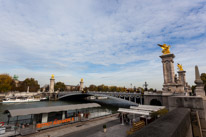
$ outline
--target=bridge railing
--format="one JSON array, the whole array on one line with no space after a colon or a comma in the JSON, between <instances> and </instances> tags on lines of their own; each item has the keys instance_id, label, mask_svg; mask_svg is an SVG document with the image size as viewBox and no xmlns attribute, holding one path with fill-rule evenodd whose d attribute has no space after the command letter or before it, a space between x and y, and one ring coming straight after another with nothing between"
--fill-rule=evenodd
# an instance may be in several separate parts
<instances>
[{"instance_id":1,"label":"bridge railing","mask_svg":"<svg viewBox=\"0 0 206 137\"><path fill-rule=\"evenodd\" d=\"M141 96L141 93L134 93L120 92L111 92L107 91L107 92L93 91L89 91L86 93L95 94L107 95L112 96ZM80 91L66 91L62 92L59 92L58 96L59 94L59 97L69 94L80 93L83 93Z\"/></svg>"}]
</instances>

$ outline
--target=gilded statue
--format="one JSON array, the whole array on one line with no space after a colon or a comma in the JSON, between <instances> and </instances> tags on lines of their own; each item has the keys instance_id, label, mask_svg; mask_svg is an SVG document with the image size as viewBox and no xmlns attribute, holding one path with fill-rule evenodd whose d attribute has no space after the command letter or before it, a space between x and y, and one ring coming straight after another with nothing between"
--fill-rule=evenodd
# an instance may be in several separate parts
<instances>
[{"instance_id":1,"label":"gilded statue","mask_svg":"<svg viewBox=\"0 0 206 137\"><path fill-rule=\"evenodd\" d=\"M54 74L52 74L51 77L51 79L54 79Z\"/></svg>"},{"instance_id":2,"label":"gilded statue","mask_svg":"<svg viewBox=\"0 0 206 137\"><path fill-rule=\"evenodd\" d=\"M178 62L177 66L179 70L179 71L183 71L183 69L182 64L181 66Z\"/></svg>"},{"instance_id":3,"label":"gilded statue","mask_svg":"<svg viewBox=\"0 0 206 137\"><path fill-rule=\"evenodd\" d=\"M83 82L83 78L81 78L81 82Z\"/></svg>"},{"instance_id":4,"label":"gilded statue","mask_svg":"<svg viewBox=\"0 0 206 137\"><path fill-rule=\"evenodd\" d=\"M163 49L162 52L164 54L169 54L170 53L170 49L169 51L170 47L168 44L168 46L165 44L162 45L158 44L158 46L159 46Z\"/></svg>"}]
</instances>

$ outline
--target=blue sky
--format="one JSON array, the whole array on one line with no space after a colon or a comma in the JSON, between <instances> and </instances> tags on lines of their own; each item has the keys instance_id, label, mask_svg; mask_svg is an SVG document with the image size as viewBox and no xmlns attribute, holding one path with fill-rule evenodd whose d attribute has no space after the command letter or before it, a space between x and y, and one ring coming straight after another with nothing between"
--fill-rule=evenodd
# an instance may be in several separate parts
<instances>
[{"instance_id":1,"label":"blue sky","mask_svg":"<svg viewBox=\"0 0 206 137\"><path fill-rule=\"evenodd\" d=\"M102 84L130 87L131 82L136 87L142 86L145 81L149 82L149 87L160 89L162 88L163 80L162 66L160 57L161 49L156 45L165 43L171 45L171 52L175 54L175 70L177 71L176 63L183 64L183 69L187 70L186 79L191 86L194 82L194 66L198 65L201 73L206 72L206 10L206 2L203 0L170 0L166 1L162 0L149 0L145 1L139 0L28 0L0 0L0 73L8 73L11 75L18 74L20 81L28 77L32 77L38 80L41 85L48 84L51 74L55 75L56 81L60 81L74 85L78 84L81 78L84 78L86 86L93 84L97 85Z\"/></svg>"}]
</instances>

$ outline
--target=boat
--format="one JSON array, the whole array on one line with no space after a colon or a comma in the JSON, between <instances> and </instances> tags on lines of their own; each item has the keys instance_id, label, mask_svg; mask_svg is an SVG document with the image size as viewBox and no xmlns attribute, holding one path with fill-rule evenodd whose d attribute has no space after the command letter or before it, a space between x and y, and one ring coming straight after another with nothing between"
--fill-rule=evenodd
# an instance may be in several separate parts
<instances>
[{"instance_id":1,"label":"boat","mask_svg":"<svg viewBox=\"0 0 206 137\"><path fill-rule=\"evenodd\" d=\"M39 99L41 100L39 101L46 101L50 99L48 97L44 97Z\"/></svg>"},{"instance_id":2,"label":"boat","mask_svg":"<svg viewBox=\"0 0 206 137\"><path fill-rule=\"evenodd\" d=\"M104 99L108 99L108 97L107 97L100 96L96 98L99 100Z\"/></svg>"},{"instance_id":3,"label":"boat","mask_svg":"<svg viewBox=\"0 0 206 137\"><path fill-rule=\"evenodd\" d=\"M11 98L6 98L2 100L2 103L15 103L28 102L33 102L40 101L40 99L39 98L29 97L13 97Z\"/></svg>"}]
</instances>

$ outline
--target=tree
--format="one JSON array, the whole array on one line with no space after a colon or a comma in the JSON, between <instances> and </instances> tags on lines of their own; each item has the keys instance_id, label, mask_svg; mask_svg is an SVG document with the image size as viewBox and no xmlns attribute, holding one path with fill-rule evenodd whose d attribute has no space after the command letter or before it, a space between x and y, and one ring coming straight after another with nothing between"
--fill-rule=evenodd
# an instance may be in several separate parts
<instances>
[{"instance_id":1,"label":"tree","mask_svg":"<svg viewBox=\"0 0 206 137\"><path fill-rule=\"evenodd\" d=\"M115 86L110 86L109 89L109 91L114 92L116 92L117 91L117 87Z\"/></svg>"},{"instance_id":2,"label":"tree","mask_svg":"<svg viewBox=\"0 0 206 137\"><path fill-rule=\"evenodd\" d=\"M99 85L97 88L98 91L104 91L104 85L102 84L103 85Z\"/></svg>"},{"instance_id":3,"label":"tree","mask_svg":"<svg viewBox=\"0 0 206 137\"><path fill-rule=\"evenodd\" d=\"M154 91L154 89L152 88L150 88L149 91Z\"/></svg>"},{"instance_id":4,"label":"tree","mask_svg":"<svg viewBox=\"0 0 206 137\"><path fill-rule=\"evenodd\" d=\"M97 91L99 89L94 85L93 84L89 86L89 91Z\"/></svg>"},{"instance_id":5,"label":"tree","mask_svg":"<svg viewBox=\"0 0 206 137\"><path fill-rule=\"evenodd\" d=\"M7 74L0 74L0 92L7 92L11 90L12 86L12 77Z\"/></svg>"},{"instance_id":6,"label":"tree","mask_svg":"<svg viewBox=\"0 0 206 137\"><path fill-rule=\"evenodd\" d=\"M40 90L40 84L39 86L38 81L33 78L28 78L26 79L20 84L19 91L23 92L27 91L27 90L29 86L29 91L32 92L37 92L38 90L39 88Z\"/></svg>"},{"instance_id":7,"label":"tree","mask_svg":"<svg viewBox=\"0 0 206 137\"><path fill-rule=\"evenodd\" d=\"M65 91L66 87L64 83L62 82L57 82L56 84L55 82L54 89L55 91L60 90L61 91Z\"/></svg>"},{"instance_id":8,"label":"tree","mask_svg":"<svg viewBox=\"0 0 206 137\"><path fill-rule=\"evenodd\" d=\"M201 79L205 85L204 87L205 93L206 91L206 73L202 73L201 75Z\"/></svg>"}]
</instances>

